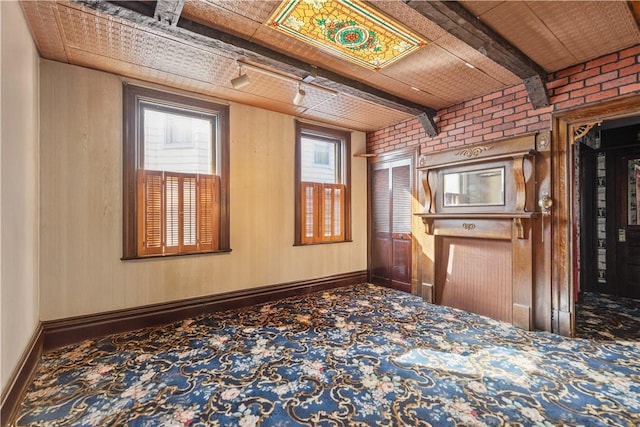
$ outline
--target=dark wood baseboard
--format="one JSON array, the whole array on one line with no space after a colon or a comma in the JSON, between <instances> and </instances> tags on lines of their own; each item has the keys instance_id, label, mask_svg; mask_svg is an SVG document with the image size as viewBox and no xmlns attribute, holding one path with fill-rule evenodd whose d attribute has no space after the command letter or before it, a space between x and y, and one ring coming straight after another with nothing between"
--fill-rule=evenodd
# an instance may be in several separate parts
<instances>
[{"instance_id":1,"label":"dark wood baseboard","mask_svg":"<svg viewBox=\"0 0 640 427\"><path fill-rule=\"evenodd\" d=\"M0 408L0 425L4 427L9 425L10 421L15 417L18 407L31 380L35 370L39 362L43 349L44 336L42 325L39 324L19 362L2 393Z\"/></svg>"},{"instance_id":2,"label":"dark wood baseboard","mask_svg":"<svg viewBox=\"0 0 640 427\"><path fill-rule=\"evenodd\" d=\"M367 282L367 271L359 271L321 278L261 287L244 290L165 303L51 321L42 322L37 329L2 395L1 418L0 425L4 427L11 423L39 361L42 352L66 345L115 333L130 331L151 326L157 326L208 313L249 306L292 296L305 295L314 292L363 283Z\"/></svg>"},{"instance_id":3,"label":"dark wood baseboard","mask_svg":"<svg viewBox=\"0 0 640 427\"><path fill-rule=\"evenodd\" d=\"M147 327L170 323L203 314L248 306L292 296L308 294L308 293L367 282L367 271L358 271L321 278L267 286L232 292L134 308L96 314L43 322L44 336L44 351L70 344L115 333L125 332Z\"/></svg>"}]
</instances>

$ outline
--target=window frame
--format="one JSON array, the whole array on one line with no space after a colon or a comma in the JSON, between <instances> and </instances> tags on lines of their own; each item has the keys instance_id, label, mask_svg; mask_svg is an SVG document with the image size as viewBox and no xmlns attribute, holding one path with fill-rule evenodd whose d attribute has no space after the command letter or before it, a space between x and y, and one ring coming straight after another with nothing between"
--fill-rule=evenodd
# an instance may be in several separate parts
<instances>
[{"instance_id":1,"label":"window frame","mask_svg":"<svg viewBox=\"0 0 640 427\"><path fill-rule=\"evenodd\" d=\"M351 242L351 142L351 132L303 122L295 120L295 217L294 246L304 246L320 244ZM338 240L326 240L321 236L314 236L313 241L304 241L302 230L303 220L303 212L301 191L302 163L302 139L303 135L336 141L338 145L336 157L336 167L338 176L340 180L340 184L344 185L344 204L343 221L344 225L343 238Z\"/></svg>"},{"instance_id":2,"label":"window frame","mask_svg":"<svg viewBox=\"0 0 640 427\"><path fill-rule=\"evenodd\" d=\"M126 82L123 85L123 253L122 260L137 259L160 258L198 254L230 252L229 221L229 106L201 99L155 89L133 85ZM215 128L212 128L212 157L213 175L218 177L220 190L218 208L219 212L218 249L195 250L179 252L147 254L138 254L138 239L142 233L138 228L139 202L138 197L139 179L139 171L143 170L144 130L142 126L144 110L141 105L146 103L158 104L170 110L175 109L216 117Z\"/></svg>"}]
</instances>

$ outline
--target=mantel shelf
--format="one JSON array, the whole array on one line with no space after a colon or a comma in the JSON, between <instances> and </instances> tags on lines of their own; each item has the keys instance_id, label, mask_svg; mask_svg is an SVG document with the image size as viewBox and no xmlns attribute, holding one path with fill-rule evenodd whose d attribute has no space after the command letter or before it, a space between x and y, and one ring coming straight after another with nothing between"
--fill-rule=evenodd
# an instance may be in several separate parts
<instances>
[{"instance_id":1,"label":"mantel shelf","mask_svg":"<svg viewBox=\"0 0 640 427\"><path fill-rule=\"evenodd\" d=\"M507 212L485 213L469 212L467 213L414 213L414 215L421 217L424 219L512 219L517 218L524 219L537 218L542 214L539 212Z\"/></svg>"},{"instance_id":2,"label":"mantel shelf","mask_svg":"<svg viewBox=\"0 0 640 427\"><path fill-rule=\"evenodd\" d=\"M415 213L414 215L421 217L426 229L425 230L427 234L433 234L436 220L489 220L496 221L505 220L512 221L515 228L515 234L518 239L525 239L525 231L523 225L523 221L535 219L541 217L541 212L507 212L485 213L469 212L467 213ZM470 229L475 229L475 224L462 224L463 227L473 227Z\"/></svg>"}]
</instances>

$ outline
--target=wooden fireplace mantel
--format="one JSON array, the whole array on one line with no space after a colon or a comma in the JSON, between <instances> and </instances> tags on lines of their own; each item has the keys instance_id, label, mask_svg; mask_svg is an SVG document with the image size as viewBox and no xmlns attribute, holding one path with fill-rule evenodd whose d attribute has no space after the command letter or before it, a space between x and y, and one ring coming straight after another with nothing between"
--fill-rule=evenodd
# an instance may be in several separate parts
<instances>
[{"instance_id":1,"label":"wooden fireplace mantel","mask_svg":"<svg viewBox=\"0 0 640 427\"><path fill-rule=\"evenodd\" d=\"M525 239L526 237L523 221L540 218L540 212L511 212L489 213L472 213L418 213L414 214L422 219L427 234L433 235L443 234L437 231L434 225L438 223L438 220L456 220L460 221L461 227L465 232L471 232L477 229L477 224L471 220L478 220L484 222L506 220L512 222L518 239ZM462 234L462 233L449 232L447 234L451 235Z\"/></svg>"},{"instance_id":2,"label":"wooden fireplace mantel","mask_svg":"<svg viewBox=\"0 0 640 427\"><path fill-rule=\"evenodd\" d=\"M434 303L448 305L509 322L524 329L533 329L534 295L534 251L540 240L543 217L536 204L536 158L540 149L545 149L548 134L527 135L494 142L456 148L432 154L423 154L419 160L417 170L421 176L423 211L413 214L423 221L426 230L421 269L423 298ZM492 173L502 177L502 182L483 177L483 173ZM454 187L444 182L453 178Z\"/></svg>"}]
</instances>

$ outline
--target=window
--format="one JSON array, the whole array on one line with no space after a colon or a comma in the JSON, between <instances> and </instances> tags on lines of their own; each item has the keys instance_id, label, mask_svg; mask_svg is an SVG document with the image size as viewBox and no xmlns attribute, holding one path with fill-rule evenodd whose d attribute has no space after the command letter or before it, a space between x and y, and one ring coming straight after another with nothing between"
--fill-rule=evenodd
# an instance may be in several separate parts
<instances>
[{"instance_id":1,"label":"window","mask_svg":"<svg viewBox=\"0 0 640 427\"><path fill-rule=\"evenodd\" d=\"M349 241L351 236L350 221L350 133L304 123L296 122L296 210L295 245Z\"/></svg>"},{"instance_id":2,"label":"window","mask_svg":"<svg viewBox=\"0 0 640 427\"><path fill-rule=\"evenodd\" d=\"M205 101L124 84L124 105L123 167L124 197L123 210L124 222L123 259L221 251L229 251L228 190L228 107Z\"/></svg>"}]
</instances>

